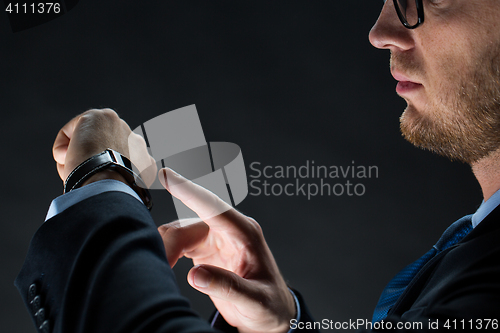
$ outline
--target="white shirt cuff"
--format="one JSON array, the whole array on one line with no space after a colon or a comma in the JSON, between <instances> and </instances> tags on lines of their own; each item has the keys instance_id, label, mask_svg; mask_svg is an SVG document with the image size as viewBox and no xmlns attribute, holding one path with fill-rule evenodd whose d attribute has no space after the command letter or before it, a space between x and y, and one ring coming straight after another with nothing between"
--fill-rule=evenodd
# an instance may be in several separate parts
<instances>
[{"instance_id":1,"label":"white shirt cuff","mask_svg":"<svg viewBox=\"0 0 500 333\"><path fill-rule=\"evenodd\" d=\"M71 191L56 198L52 201L46 216L45 221L62 212L72 206L86 199L96 195L104 193L104 192L117 191L123 192L131 195L142 203L143 202L134 190L124 183L120 181L111 179L106 179L91 183L82 187Z\"/></svg>"},{"instance_id":2,"label":"white shirt cuff","mask_svg":"<svg viewBox=\"0 0 500 333\"><path fill-rule=\"evenodd\" d=\"M289 288L289 290L293 296L296 307L297 314L296 316L296 320L297 322L300 321L301 315L301 310L299 302L294 292ZM296 329L291 329L287 332L290 333L296 332Z\"/></svg>"}]
</instances>

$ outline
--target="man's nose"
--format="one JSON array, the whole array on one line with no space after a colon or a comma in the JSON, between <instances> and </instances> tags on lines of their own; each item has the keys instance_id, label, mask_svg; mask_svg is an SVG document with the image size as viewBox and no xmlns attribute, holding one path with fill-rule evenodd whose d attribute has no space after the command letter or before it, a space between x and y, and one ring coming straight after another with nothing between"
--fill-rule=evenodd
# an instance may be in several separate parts
<instances>
[{"instance_id":1,"label":"man's nose","mask_svg":"<svg viewBox=\"0 0 500 333\"><path fill-rule=\"evenodd\" d=\"M370 31L369 36L370 43L377 48L382 49L389 49L392 51L405 51L411 49L414 45L413 32L409 29L405 28L399 19L392 0L387 0L384 5L377 21Z\"/></svg>"}]
</instances>

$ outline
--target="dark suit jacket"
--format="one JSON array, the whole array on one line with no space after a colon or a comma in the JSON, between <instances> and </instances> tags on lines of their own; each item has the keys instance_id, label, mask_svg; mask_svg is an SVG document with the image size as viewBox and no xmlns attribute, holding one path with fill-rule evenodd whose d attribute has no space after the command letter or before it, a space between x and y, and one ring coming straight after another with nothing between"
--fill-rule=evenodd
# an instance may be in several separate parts
<instances>
[{"instance_id":1,"label":"dark suit jacket","mask_svg":"<svg viewBox=\"0 0 500 333\"><path fill-rule=\"evenodd\" d=\"M37 327L45 323L49 328L47 332L69 333L148 332L214 332L210 325L195 314L190 308L188 301L180 295L174 275L167 262L163 243L149 212L138 200L127 194L119 192L106 192L80 202L45 222L33 237L24 265L15 283ZM34 315L44 309L42 314Z\"/></svg>"},{"instance_id":2,"label":"dark suit jacket","mask_svg":"<svg viewBox=\"0 0 500 333\"><path fill-rule=\"evenodd\" d=\"M148 210L136 198L121 192L107 192L87 199L69 208L45 222L33 237L25 262L15 282L36 326L43 332L71 333L150 332L216 332L208 323L200 318L191 310L187 299L180 295L173 273L167 261L162 240ZM220 316L216 326L226 332L234 331ZM304 307L304 319L311 321Z\"/></svg>"},{"instance_id":3,"label":"dark suit jacket","mask_svg":"<svg viewBox=\"0 0 500 333\"><path fill-rule=\"evenodd\" d=\"M388 321L395 322L399 321L422 322L429 332L437 332L428 328L429 320L438 323L441 331L453 331L451 328L461 328L465 331L471 331L471 322L478 331L486 331L486 319L494 319L500 324L500 207L498 207L490 214L458 244L440 253L425 265L413 280L388 314ZM500 326L494 329L490 321L489 330L500 332ZM445 326L446 322L451 326L450 330ZM460 322L464 318L465 323Z\"/></svg>"},{"instance_id":4,"label":"dark suit jacket","mask_svg":"<svg viewBox=\"0 0 500 333\"><path fill-rule=\"evenodd\" d=\"M404 292L389 312L384 324L378 326L390 332L453 332L457 331L500 332L500 206L493 211L459 243L440 253L426 264L410 283ZM360 332L366 332L371 331L365 326Z\"/></svg>"},{"instance_id":5,"label":"dark suit jacket","mask_svg":"<svg viewBox=\"0 0 500 333\"><path fill-rule=\"evenodd\" d=\"M42 327L42 332L93 332L214 332L212 328L192 311L187 300L179 294L174 275L167 262L162 241L149 212L137 199L121 192L107 192L82 201L49 220L41 226L33 238L23 267L15 283L37 327ZM465 331L470 331L470 322L460 323L461 319L473 319L473 325L480 325L475 319L482 319L483 331L488 319L500 319L500 208L497 208L460 243L436 256L423 268L391 310L386 321L396 326L398 322L418 322L423 324L424 331L438 332L429 328L429 319L433 323L437 320L442 332L454 332L443 327L448 319L459 319L455 322L448 322L451 328L465 326ZM303 314L299 321L304 323L313 322L299 293L298 296ZM218 327L225 331L231 329L220 322ZM305 326L304 331L318 332Z\"/></svg>"}]
</instances>

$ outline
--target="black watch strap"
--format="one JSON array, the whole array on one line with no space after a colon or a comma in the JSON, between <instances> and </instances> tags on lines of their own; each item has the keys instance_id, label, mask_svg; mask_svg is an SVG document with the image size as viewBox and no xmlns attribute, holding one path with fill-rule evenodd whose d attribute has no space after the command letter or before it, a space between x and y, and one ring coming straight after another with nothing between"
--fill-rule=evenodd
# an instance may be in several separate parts
<instances>
[{"instance_id":1,"label":"black watch strap","mask_svg":"<svg viewBox=\"0 0 500 333\"><path fill-rule=\"evenodd\" d=\"M152 199L150 193L142 179L133 171L131 161L120 153L108 148L101 153L93 156L80 164L70 173L65 182L64 187L64 193L70 192L70 191L79 187L86 180L98 172L105 169L110 168L122 175L132 188L139 196L150 211L152 207Z\"/></svg>"}]
</instances>

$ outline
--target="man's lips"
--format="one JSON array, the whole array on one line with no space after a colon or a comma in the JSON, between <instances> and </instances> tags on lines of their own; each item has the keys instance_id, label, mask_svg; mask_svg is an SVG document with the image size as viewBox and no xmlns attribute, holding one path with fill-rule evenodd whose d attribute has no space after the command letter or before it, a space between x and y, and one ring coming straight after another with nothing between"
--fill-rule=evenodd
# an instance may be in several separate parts
<instances>
[{"instance_id":1,"label":"man's lips","mask_svg":"<svg viewBox=\"0 0 500 333\"><path fill-rule=\"evenodd\" d=\"M414 82L405 81L401 81L397 84L396 88L396 92L400 95L407 94L416 90L422 87L422 85Z\"/></svg>"},{"instance_id":2,"label":"man's lips","mask_svg":"<svg viewBox=\"0 0 500 333\"><path fill-rule=\"evenodd\" d=\"M400 95L409 93L414 91L422 87L424 87L419 83L411 80L411 79L395 70L391 70L391 73L394 78L398 81L399 81L396 87L396 92Z\"/></svg>"}]
</instances>

